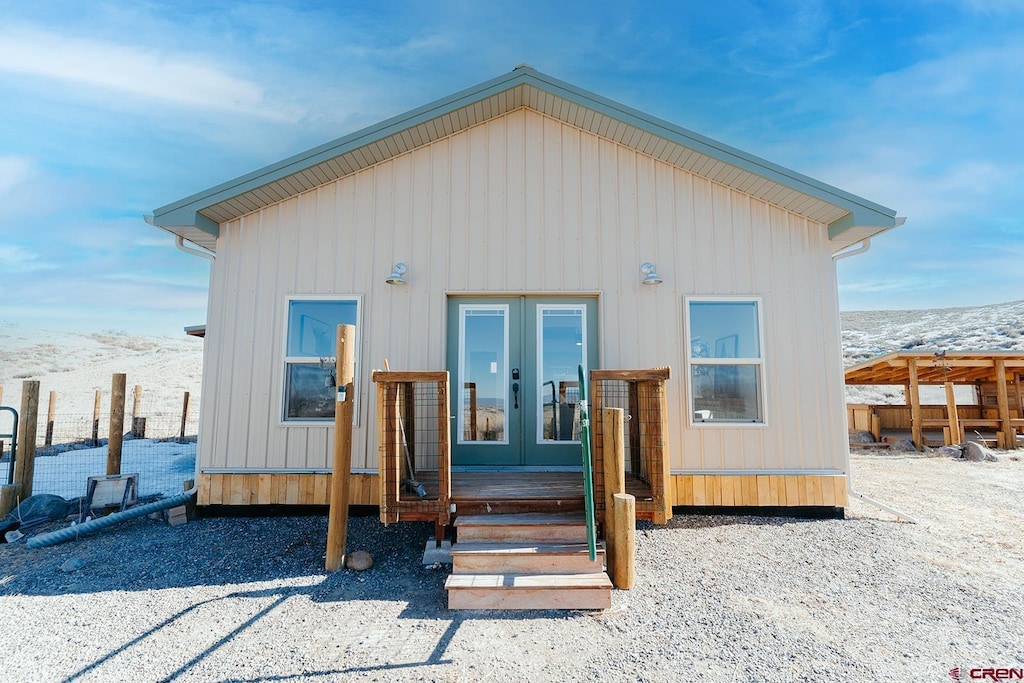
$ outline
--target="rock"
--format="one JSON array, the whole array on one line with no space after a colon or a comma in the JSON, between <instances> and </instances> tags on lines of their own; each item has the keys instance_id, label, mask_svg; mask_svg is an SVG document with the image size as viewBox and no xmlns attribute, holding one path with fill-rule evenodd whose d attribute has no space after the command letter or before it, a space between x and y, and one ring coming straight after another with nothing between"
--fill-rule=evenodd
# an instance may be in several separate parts
<instances>
[{"instance_id":1,"label":"rock","mask_svg":"<svg viewBox=\"0 0 1024 683\"><path fill-rule=\"evenodd\" d=\"M903 438L891 443L889 450L892 452L917 452L917 449L913 442L909 439Z\"/></svg>"},{"instance_id":2,"label":"rock","mask_svg":"<svg viewBox=\"0 0 1024 683\"><path fill-rule=\"evenodd\" d=\"M84 567L87 562L81 558L70 558L61 565L60 570L67 573L76 571Z\"/></svg>"},{"instance_id":3,"label":"rock","mask_svg":"<svg viewBox=\"0 0 1024 683\"><path fill-rule=\"evenodd\" d=\"M849 433L849 443L854 444L868 444L875 443L875 439L872 433L867 431L854 431Z\"/></svg>"},{"instance_id":4,"label":"rock","mask_svg":"<svg viewBox=\"0 0 1024 683\"><path fill-rule=\"evenodd\" d=\"M951 445L947 446L942 446L936 449L934 453L938 456L944 456L959 459L963 458L963 450L961 446L957 445Z\"/></svg>"},{"instance_id":5,"label":"rock","mask_svg":"<svg viewBox=\"0 0 1024 683\"><path fill-rule=\"evenodd\" d=\"M988 461L989 462L998 462L999 458L989 449L980 443L969 441L964 444L964 457L968 460L974 462Z\"/></svg>"},{"instance_id":6,"label":"rock","mask_svg":"<svg viewBox=\"0 0 1024 683\"><path fill-rule=\"evenodd\" d=\"M373 566L373 561L371 556L367 551L359 550L347 555L345 562L346 567L355 571L365 571L369 569Z\"/></svg>"}]
</instances>

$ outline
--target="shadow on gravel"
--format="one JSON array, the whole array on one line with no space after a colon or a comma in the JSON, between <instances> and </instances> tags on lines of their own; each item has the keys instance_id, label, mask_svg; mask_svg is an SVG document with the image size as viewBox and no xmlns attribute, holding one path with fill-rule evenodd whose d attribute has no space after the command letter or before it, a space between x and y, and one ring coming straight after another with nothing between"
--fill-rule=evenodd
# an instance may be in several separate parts
<instances>
[{"instance_id":1,"label":"shadow on gravel","mask_svg":"<svg viewBox=\"0 0 1024 683\"><path fill-rule=\"evenodd\" d=\"M230 588L242 584L278 582L282 585L249 590L229 590L214 597L185 602L177 612L83 666L64 680L70 681L98 674L115 658L178 627L182 620L200 610L214 609L222 601L245 599L272 600L249 618L220 637L162 680L176 680L290 600L298 598L321 604L360 601L389 602L403 605L397 618L447 624L424 661L385 664L328 671L310 671L253 679L263 681L304 680L364 673L396 671L452 663L444 656L462 624L475 619L500 620L573 620L579 613L532 610L517 612L449 611L443 584L450 570L447 566L425 567L420 563L424 546L433 529L433 524L401 523L386 528L374 517L350 519L348 551L367 549L374 559L374 567L363 573L346 570L328 574L323 570L327 523L325 517L281 517L273 518L206 518L178 527L144 519L66 544L31 550L21 544L0 546L0 595L56 596L114 591L145 591L206 586ZM70 561L84 562L80 568L68 572Z\"/></svg>"},{"instance_id":2,"label":"shadow on gravel","mask_svg":"<svg viewBox=\"0 0 1024 683\"><path fill-rule=\"evenodd\" d=\"M207 518L174 528L156 520L138 519L92 535L50 547L29 550L24 543L0 544L0 595L52 596L110 591L143 591L188 587L306 579L311 597L316 600L395 599L405 590L417 591L443 582L445 570L424 568L420 563L425 542L433 530L433 524L401 523L385 528L376 517L355 517L349 521L348 551L366 549L374 559L374 568L361 574L347 569L328 575L324 568L327 517L318 517Z\"/></svg>"}]
</instances>

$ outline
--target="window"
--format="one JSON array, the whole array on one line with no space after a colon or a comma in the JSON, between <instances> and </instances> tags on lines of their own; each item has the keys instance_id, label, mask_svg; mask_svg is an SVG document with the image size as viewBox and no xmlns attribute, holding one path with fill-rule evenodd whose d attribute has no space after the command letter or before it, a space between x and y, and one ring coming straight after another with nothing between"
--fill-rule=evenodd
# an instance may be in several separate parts
<instances>
[{"instance_id":1,"label":"window","mask_svg":"<svg viewBox=\"0 0 1024 683\"><path fill-rule=\"evenodd\" d=\"M282 417L285 422L328 422L334 420L335 398L334 357L337 349L337 324L358 324L358 299L345 299L293 299L288 301L287 328L285 347L285 369Z\"/></svg>"},{"instance_id":2,"label":"window","mask_svg":"<svg viewBox=\"0 0 1024 683\"><path fill-rule=\"evenodd\" d=\"M704 298L688 298L686 322L690 376L691 417L694 423L764 423L763 388L763 347L761 337L760 301L748 299Z\"/></svg>"}]
</instances>

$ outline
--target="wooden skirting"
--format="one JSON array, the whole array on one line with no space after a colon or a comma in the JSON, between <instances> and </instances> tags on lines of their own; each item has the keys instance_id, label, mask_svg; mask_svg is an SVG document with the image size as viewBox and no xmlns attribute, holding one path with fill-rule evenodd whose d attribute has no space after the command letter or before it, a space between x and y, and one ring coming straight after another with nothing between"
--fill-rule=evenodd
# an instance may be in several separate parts
<instances>
[{"instance_id":1,"label":"wooden skirting","mask_svg":"<svg viewBox=\"0 0 1024 683\"><path fill-rule=\"evenodd\" d=\"M778 506L782 507L813 506L847 507L847 490L846 477L842 475L672 475L669 496L676 506Z\"/></svg>"},{"instance_id":2,"label":"wooden skirting","mask_svg":"<svg viewBox=\"0 0 1024 683\"><path fill-rule=\"evenodd\" d=\"M813 506L847 507L846 477L841 475L671 475L668 496L674 506L778 506L782 507ZM242 474L201 474L198 496L198 505L327 505L331 474ZM352 505L379 505L379 492L376 474L353 474L350 480L350 500Z\"/></svg>"},{"instance_id":3,"label":"wooden skirting","mask_svg":"<svg viewBox=\"0 0 1024 683\"><path fill-rule=\"evenodd\" d=\"M254 473L248 474L233 473L229 474L200 474L198 505L328 505L331 475L307 473ZM366 474L352 473L349 481L350 505L379 505L379 494L376 474Z\"/></svg>"}]
</instances>

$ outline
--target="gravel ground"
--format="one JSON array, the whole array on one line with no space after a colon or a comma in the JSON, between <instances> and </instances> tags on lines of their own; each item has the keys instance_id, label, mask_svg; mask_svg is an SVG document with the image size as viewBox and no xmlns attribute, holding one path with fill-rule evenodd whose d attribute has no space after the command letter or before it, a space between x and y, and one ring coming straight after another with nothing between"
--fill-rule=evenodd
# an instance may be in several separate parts
<instances>
[{"instance_id":1,"label":"gravel ground","mask_svg":"<svg viewBox=\"0 0 1024 683\"><path fill-rule=\"evenodd\" d=\"M151 519L137 520L70 543L29 551L22 542L0 547L0 681L246 681L335 680L546 681L551 680L744 681L948 681L950 669L1024 666L1024 463L1014 455L995 463L967 463L938 458L868 454L853 456L856 488L919 518L915 526L858 502L850 506L847 520L809 521L774 518L678 516L665 528L641 524L637 536L637 583L632 591L617 591L609 612L448 612L443 587L447 567L422 567L418 561L430 528L423 524L400 524L384 529L373 516L350 520L349 549L370 549L377 564L368 572L323 573L326 518L203 519L175 528ZM68 572L68 560L84 561L82 568Z\"/></svg>"}]
</instances>

